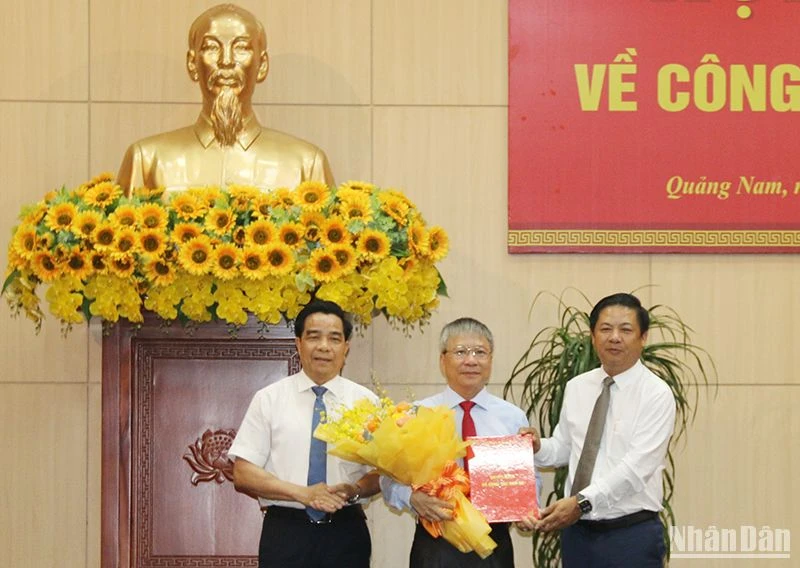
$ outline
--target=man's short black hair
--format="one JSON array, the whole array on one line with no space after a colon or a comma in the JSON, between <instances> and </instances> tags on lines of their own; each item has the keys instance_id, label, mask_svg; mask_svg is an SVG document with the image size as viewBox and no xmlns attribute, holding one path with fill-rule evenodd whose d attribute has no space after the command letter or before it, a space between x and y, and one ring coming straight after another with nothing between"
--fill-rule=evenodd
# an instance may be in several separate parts
<instances>
[{"instance_id":1,"label":"man's short black hair","mask_svg":"<svg viewBox=\"0 0 800 568\"><path fill-rule=\"evenodd\" d=\"M349 340L353 329L353 325L348 314L337 304L331 301L317 299L313 299L300 311L294 321L294 331L296 337L301 338L304 330L305 321L311 314L318 313L331 314L340 318L342 322L345 340Z\"/></svg>"},{"instance_id":2,"label":"man's short black hair","mask_svg":"<svg viewBox=\"0 0 800 568\"><path fill-rule=\"evenodd\" d=\"M635 310L641 334L645 333L649 330L650 319L648 310L643 307L639 299L635 296L629 293L615 293L600 300L593 308L590 314L589 322L591 331L593 332L597 323L599 316L603 309L612 306L622 306Z\"/></svg>"}]
</instances>

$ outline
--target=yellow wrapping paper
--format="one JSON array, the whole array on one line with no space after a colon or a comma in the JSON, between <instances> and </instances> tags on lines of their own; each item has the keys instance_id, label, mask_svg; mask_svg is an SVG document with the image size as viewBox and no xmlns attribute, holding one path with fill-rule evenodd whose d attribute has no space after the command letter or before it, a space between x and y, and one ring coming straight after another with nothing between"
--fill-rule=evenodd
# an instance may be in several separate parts
<instances>
[{"instance_id":1,"label":"yellow wrapping paper","mask_svg":"<svg viewBox=\"0 0 800 568\"><path fill-rule=\"evenodd\" d=\"M342 410L336 418L330 418L315 430L314 436L330 444L329 453L350 461L369 465L399 482L438 498L451 502L454 506L453 519L441 523L422 521L423 526L434 537L442 536L462 552L474 551L484 559L491 554L497 544L488 536L492 529L482 515L468 500L469 484L466 474L454 461L466 454L467 443L462 441L456 432L454 412L446 407L412 407L406 403L395 404L385 397L378 406L366 399L357 402L352 408Z\"/></svg>"}]
</instances>

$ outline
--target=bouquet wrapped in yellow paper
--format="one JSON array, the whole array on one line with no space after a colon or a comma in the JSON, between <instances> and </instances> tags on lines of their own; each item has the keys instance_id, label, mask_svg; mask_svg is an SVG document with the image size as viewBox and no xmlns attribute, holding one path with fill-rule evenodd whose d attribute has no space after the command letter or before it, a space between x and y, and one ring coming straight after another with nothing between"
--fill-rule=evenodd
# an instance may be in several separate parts
<instances>
[{"instance_id":1,"label":"bouquet wrapped in yellow paper","mask_svg":"<svg viewBox=\"0 0 800 568\"><path fill-rule=\"evenodd\" d=\"M399 482L454 504L454 514L451 520L440 522L421 521L431 536L444 538L462 552L474 551L484 559L491 554L497 544L488 536L492 529L483 516L468 500L469 482L465 473L454 460L465 455L468 444L462 441L456 431L453 411L445 407L416 407L404 402L396 403L385 397L377 404L363 398L352 407L335 411L317 428L314 435L332 446L329 453L350 461L369 465Z\"/></svg>"}]
</instances>

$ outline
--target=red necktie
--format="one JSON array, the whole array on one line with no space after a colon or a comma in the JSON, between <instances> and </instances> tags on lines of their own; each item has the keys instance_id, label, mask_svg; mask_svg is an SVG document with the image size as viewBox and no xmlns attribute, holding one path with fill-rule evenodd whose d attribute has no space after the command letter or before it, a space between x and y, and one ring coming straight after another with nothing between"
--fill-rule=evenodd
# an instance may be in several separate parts
<instances>
[{"instance_id":1,"label":"red necktie","mask_svg":"<svg viewBox=\"0 0 800 568\"><path fill-rule=\"evenodd\" d=\"M462 422L462 426L461 431L463 440L470 436L477 436L475 425L470 412L475 403L471 401L464 401L460 403L460 405L464 412ZM464 470L469 474L468 465L468 461L474 454L472 448L468 446L467 450L467 454L464 459Z\"/></svg>"}]
</instances>

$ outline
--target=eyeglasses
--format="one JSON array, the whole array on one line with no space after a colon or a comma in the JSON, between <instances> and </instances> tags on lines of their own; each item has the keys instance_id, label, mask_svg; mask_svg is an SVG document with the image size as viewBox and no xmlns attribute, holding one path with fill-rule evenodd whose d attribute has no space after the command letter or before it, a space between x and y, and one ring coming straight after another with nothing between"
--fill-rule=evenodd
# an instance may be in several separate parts
<instances>
[{"instance_id":1,"label":"eyeglasses","mask_svg":"<svg viewBox=\"0 0 800 568\"><path fill-rule=\"evenodd\" d=\"M460 361L466 359L469 355L473 355L477 361L486 361L491 356L491 352L482 347L473 347L457 346L453 349L444 351L450 354L456 360Z\"/></svg>"}]
</instances>

